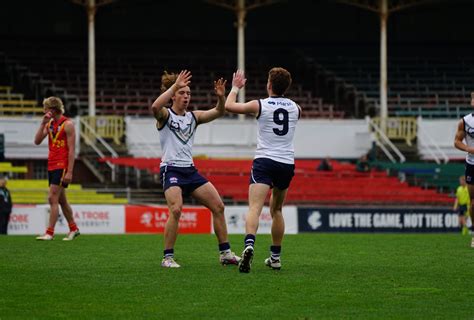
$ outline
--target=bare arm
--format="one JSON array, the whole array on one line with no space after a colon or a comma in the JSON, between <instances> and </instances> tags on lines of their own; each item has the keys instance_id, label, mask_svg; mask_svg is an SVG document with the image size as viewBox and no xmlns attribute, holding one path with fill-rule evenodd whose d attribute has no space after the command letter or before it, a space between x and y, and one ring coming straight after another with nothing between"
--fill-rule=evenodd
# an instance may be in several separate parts
<instances>
[{"instance_id":1,"label":"bare arm","mask_svg":"<svg viewBox=\"0 0 474 320\"><path fill-rule=\"evenodd\" d=\"M168 89L164 92L155 100L150 108L155 118L158 122L159 126L161 127L163 123L162 122L166 120L168 116L168 111L165 107L173 96L179 89L188 85L192 76L190 71L184 70L179 73L175 83Z\"/></svg>"},{"instance_id":2,"label":"bare arm","mask_svg":"<svg viewBox=\"0 0 474 320\"><path fill-rule=\"evenodd\" d=\"M65 130L67 138L68 152L68 166L67 171L63 179L64 182L68 184L71 183L73 175L74 164L75 160L75 131L74 124L70 121L68 120L65 124Z\"/></svg>"},{"instance_id":3,"label":"bare arm","mask_svg":"<svg viewBox=\"0 0 474 320\"><path fill-rule=\"evenodd\" d=\"M44 139L48 134L47 128L46 126L47 124L50 120L52 116L53 115L49 112L45 114L39 127L35 135L34 141L35 145L40 145Z\"/></svg>"},{"instance_id":4,"label":"bare arm","mask_svg":"<svg viewBox=\"0 0 474 320\"><path fill-rule=\"evenodd\" d=\"M258 115L259 109L259 104L257 100L253 100L249 102L244 103L240 103L236 102L238 90L244 87L247 79L246 79L243 70L237 70L233 75L232 85L233 85L232 89L229 94L226 100L225 105L225 110L233 113L244 114L251 114Z\"/></svg>"},{"instance_id":5,"label":"bare arm","mask_svg":"<svg viewBox=\"0 0 474 320\"><path fill-rule=\"evenodd\" d=\"M198 124L205 123L212 121L218 118L223 116L225 112L225 89L226 81L221 78L217 81L214 81L214 85L215 93L218 99L218 101L215 108L205 111L193 111L197 119Z\"/></svg>"},{"instance_id":6,"label":"bare arm","mask_svg":"<svg viewBox=\"0 0 474 320\"><path fill-rule=\"evenodd\" d=\"M463 141L465 137L464 124L463 120L460 120L458 124L454 142L454 146L458 149L469 153L474 153L474 148L469 146L463 142Z\"/></svg>"}]
</instances>

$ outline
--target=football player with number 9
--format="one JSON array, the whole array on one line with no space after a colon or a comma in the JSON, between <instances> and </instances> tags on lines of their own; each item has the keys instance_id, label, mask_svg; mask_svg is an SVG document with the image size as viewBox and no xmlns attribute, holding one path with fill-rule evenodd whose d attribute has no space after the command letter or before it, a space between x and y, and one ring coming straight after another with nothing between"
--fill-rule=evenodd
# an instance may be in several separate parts
<instances>
[{"instance_id":1,"label":"football player with number 9","mask_svg":"<svg viewBox=\"0 0 474 320\"><path fill-rule=\"evenodd\" d=\"M272 218L272 245L270 249L270 257L265 260L265 265L278 271L281 267L280 255L285 226L282 211L283 204L291 181L294 174L294 148L293 141L296 124L301 114L301 109L299 105L284 96L292 82L291 75L286 69L277 67L270 70L267 85L268 98L241 103L235 102L239 90L244 87L247 80L242 70L238 70L233 74L232 89L226 100L225 107L227 111L240 114L251 114L256 117L258 129L256 154L252 165L249 190L249 211L246 218L246 229L245 246L239 266L240 272L249 273L254 253L254 244L260 216L268 191L272 189L270 200L270 210Z\"/></svg>"}]
</instances>

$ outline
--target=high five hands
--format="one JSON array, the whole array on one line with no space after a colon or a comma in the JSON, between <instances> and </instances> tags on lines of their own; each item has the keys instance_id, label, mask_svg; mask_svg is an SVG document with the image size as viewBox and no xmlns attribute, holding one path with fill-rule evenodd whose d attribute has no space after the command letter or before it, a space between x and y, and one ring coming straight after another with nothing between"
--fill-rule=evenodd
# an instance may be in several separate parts
<instances>
[{"instance_id":1,"label":"high five hands","mask_svg":"<svg viewBox=\"0 0 474 320\"><path fill-rule=\"evenodd\" d=\"M192 77L191 72L187 70L182 70L178 75L175 82L176 87L176 91L180 89L189 85L191 81L190 80Z\"/></svg>"},{"instance_id":2,"label":"high five hands","mask_svg":"<svg viewBox=\"0 0 474 320\"><path fill-rule=\"evenodd\" d=\"M215 94L219 97L224 97L225 95L225 89L226 83L227 81L222 78L221 78L216 81L214 81L214 86Z\"/></svg>"},{"instance_id":3,"label":"high five hands","mask_svg":"<svg viewBox=\"0 0 474 320\"><path fill-rule=\"evenodd\" d=\"M245 86L247 80L245 77L244 71L239 69L233 74L232 86L240 89Z\"/></svg>"}]
</instances>

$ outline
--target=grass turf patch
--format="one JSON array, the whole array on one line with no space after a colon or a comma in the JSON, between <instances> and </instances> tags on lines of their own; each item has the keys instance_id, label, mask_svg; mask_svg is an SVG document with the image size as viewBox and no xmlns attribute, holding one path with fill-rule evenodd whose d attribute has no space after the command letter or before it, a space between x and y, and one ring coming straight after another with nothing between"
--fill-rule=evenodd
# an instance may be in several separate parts
<instances>
[{"instance_id":1,"label":"grass turf patch","mask_svg":"<svg viewBox=\"0 0 474 320\"><path fill-rule=\"evenodd\" d=\"M474 313L470 307L474 294L470 287L469 268L474 257L474 249L469 247L470 238L452 234L300 234L286 236L282 252L282 271L274 271L263 265L263 261L268 255L270 235L258 235L252 269L249 274L240 274L236 266L223 267L219 264L216 238L212 235L180 235L175 249L176 260L183 266L178 269L160 268L163 239L161 235L82 235L73 242L60 242L61 236L50 242L35 241L31 236L0 236L0 319L81 319L128 318L211 319L234 318L289 319L358 318L362 319L439 318L465 319L474 317ZM243 236L230 236L233 248L239 255L243 247Z\"/></svg>"}]
</instances>

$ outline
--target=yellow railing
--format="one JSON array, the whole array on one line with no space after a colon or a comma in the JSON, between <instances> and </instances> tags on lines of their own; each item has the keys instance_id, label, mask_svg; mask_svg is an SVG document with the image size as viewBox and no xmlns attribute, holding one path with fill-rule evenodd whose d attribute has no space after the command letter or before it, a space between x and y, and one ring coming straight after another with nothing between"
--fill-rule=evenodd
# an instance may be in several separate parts
<instances>
[{"instance_id":1,"label":"yellow railing","mask_svg":"<svg viewBox=\"0 0 474 320\"><path fill-rule=\"evenodd\" d=\"M121 145L121 140L124 135L124 121L123 117L119 116L84 116L80 118L89 126L81 126L82 131L90 140L94 140L95 136L92 131L93 129L96 134L103 138L108 139L112 139L116 145Z\"/></svg>"},{"instance_id":2,"label":"yellow railing","mask_svg":"<svg viewBox=\"0 0 474 320\"><path fill-rule=\"evenodd\" d=\"M410 117L389 117L387 119L385 131L386 136L390 139L399 140L406 140L407 145L411 146L413 141L417 135L417 122L416 118ZM374 123L379 127L382 128L381 123L381 119L377 117L378 118L373 118Z\"/></svg>"},{"instance_id":3,"label":"yellow railing","mask_svg":"<svg viewBox=\"0 0 474 320\"><path fill-rule=\"evenodd\" d=\"M48 180L12 179L8 181L7 186L11 192L13 202L19 204L36 204L47 203L49 189L48 184ZM96 189L83 189L81 185L77 184L70 184L68 187L67 196L70 203L75 204L125 204L129 202L126 198L117 198L111 193L98 193Z\"/></svg>"},{"instance_id":4,"label":"yellow railing","mask_svg":"<svg viewBox=\"0 0 474 320\"><path fill-rule=\"evenodd\" d=\"M14 166L9 162L0 162L0 173L27 173L28 171L26 166Z\"/></svg>"}]
</instances>

